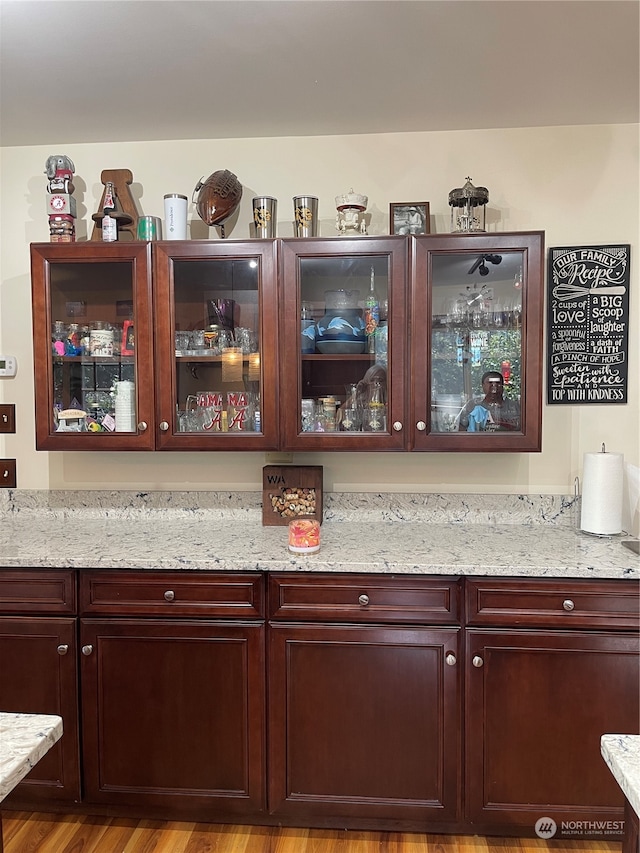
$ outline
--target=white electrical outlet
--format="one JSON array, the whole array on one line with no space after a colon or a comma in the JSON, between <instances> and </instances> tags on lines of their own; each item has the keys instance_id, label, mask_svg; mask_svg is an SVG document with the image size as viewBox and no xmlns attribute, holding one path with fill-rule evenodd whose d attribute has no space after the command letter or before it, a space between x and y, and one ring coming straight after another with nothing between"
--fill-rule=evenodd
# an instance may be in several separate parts
<instances>
[{"instance_id":1,"label":"white electrical outlet","mask_svg":"<svg viewBox=\"0 0 640 853\"><path fill-rule=\"evenodd\" d=\"M0 355L0 378L6 378L15 377L17 370L17 357Z\"/></svg>"}]
</instances>

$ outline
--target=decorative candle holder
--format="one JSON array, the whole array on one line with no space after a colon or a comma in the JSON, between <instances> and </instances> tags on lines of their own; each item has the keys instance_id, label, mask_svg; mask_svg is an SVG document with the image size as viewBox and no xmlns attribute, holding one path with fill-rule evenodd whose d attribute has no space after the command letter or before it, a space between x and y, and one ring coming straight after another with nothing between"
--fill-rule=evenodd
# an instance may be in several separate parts
<instances>
[{"instance_id":1,"label":"decorative candle holder","mask_svg":"<svg viewBox=\"0 0 640 853\"><path fill-rule=\"evenodd\" d=\"M289 550L295 553L305 554L318 552L320 548L320 525L319 521L312 519L297 519L289 522L288 528L289 534Z\"/></svg>"}]
</instances>

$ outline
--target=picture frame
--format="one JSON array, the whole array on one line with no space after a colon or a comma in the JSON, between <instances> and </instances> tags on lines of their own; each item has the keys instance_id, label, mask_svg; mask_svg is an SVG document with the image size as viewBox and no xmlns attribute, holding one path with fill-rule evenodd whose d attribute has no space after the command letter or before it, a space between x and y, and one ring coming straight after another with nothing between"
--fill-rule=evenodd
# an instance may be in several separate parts
<instances>
[{"instance_id":1,"label":"picture frame","mask_svg":"<svg viewBox=\"0 0 640 853\"><path fill-rule=\"evenodd\" d=\"M390 204L390 233L394 235L424 235L430 233L430 207L429 202L397 202Z\"/></svg>"},{"instance_id":2,"label":"picture frame","mask_svg":"<svg viewBox=\"0 0 640 853\"><path fill-rule=\"evenodd\" d=\"M123 325L123 330L121 344L121 355L135 355L135 345L134 324L132 320L126 320Z\"/></svg>"}]
</instances>

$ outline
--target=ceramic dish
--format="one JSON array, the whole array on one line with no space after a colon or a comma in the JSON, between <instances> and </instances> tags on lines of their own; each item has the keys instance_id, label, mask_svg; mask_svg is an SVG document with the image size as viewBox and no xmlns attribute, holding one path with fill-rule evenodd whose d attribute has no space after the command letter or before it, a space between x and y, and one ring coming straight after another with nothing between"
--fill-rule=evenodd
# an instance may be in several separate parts
<instances>
[{"instance_id":1,"label":"ceramic dish","mask_svg":"<svg viewBox=\"0 0 640 853\"><path fill-rule=\"evenodd\" d=\"M316 347L319 352L323 354L359 354L364 352L365 348L365 343L357 341L328 341L316 340Z\"/></svg>"}]
</instances>

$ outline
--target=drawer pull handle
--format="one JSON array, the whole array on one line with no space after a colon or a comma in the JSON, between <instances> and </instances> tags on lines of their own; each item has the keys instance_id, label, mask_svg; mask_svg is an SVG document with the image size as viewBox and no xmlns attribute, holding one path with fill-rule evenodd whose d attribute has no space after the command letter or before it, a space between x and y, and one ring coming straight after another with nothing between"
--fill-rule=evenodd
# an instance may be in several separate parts
<instances>
[{"instance_id":1,"label":"drawer pull handle","mask_svg":"<svg viewBox=\"0 0 640 853\"><path fill-rule=\"evenodd\" d=\"M60 644L57 648L57 653L62 656L67 654L69 650L69 645L67 644Z\"/></svg>"},{"instance_id":2,"label":"drawer pull handle","mask_svg":"<svg viewBox=\"0 0 640 853\"><path fill-rule=\"evenodd\" d=\"M448 653L446 656L445 660L447 665L451 666L455 666L457 662L456 656L452 653Z\"/></svg>"},{"instance_id":3,"label":"drawer pull handle","mask_svg":"<svg viewBox=\"0 0 640 853\"><path fill-rule=\"evenodd\" d=\"M477 668L481 668L484 664L483 658L477 655L473 657L472 662L473 666Z\"/></svg>"},{"instance_id":4,"label":"drawer pull handle","mask_svg":"<svg viewBox=\"0 0 640 853\"><path fill-rule=\"evenodd\" d=\"M367 606L369 603L369 596L366 594L361 594L358 599L360 605L363 606Z\"/></svg>"},{"instance_id":5,"label":"drawer pull handle","mask_svg":"<svg viewBox=\"0 0 640 853\"><path fill-rule=\"evenodd\" d=\"M164 599L167 601L173 601L175 598L175 592L172 590L168 590L164 592Z\"/></svg>"},{"instance_id":6,"label":"drawer pull handle","mask_svg":"<svg viewBox=\"0 0 640 853\"><path fill-rule=\"evenodd\" d=\"M93 652L93 645L89 644L82 646L82 654L86 656L90 656Z\"/></svg>"},{"instance_id":7,"label":"drawer pull handle","mask_svg":"<svg viewBox=\"0 0 640 853\"><path fill-rule=\"evenodd\" d=\"M567 599L563 601L563 609L566 611L570 611L574 610L575 606L574 602L571 599Z\"/></svg>"}]
</instances>

